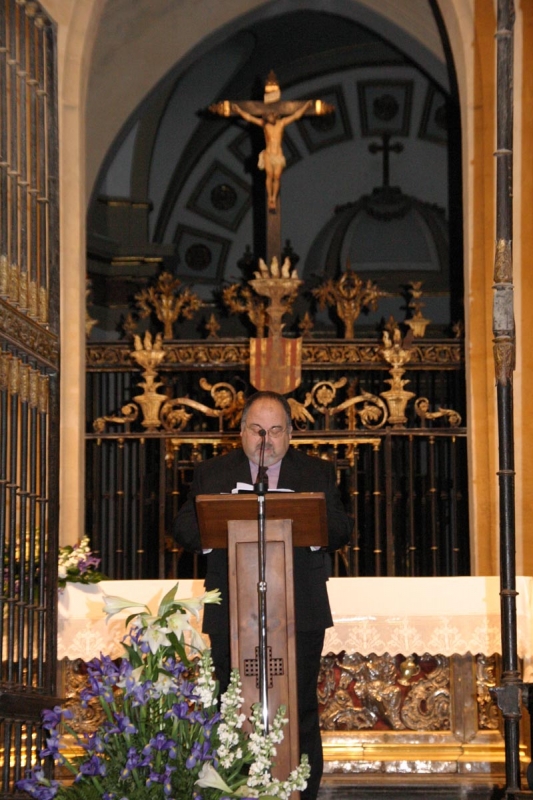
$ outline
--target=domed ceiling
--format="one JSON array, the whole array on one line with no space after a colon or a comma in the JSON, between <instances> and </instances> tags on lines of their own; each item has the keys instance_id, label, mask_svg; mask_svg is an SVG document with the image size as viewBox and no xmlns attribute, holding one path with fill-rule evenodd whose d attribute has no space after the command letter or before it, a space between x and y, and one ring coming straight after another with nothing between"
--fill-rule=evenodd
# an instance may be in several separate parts
<instances>
[{"instance_id":1,"label":"domed ceiling","mask_svg":"<svg viewBox=\"0 0 533 800\"><path fill-rule=\"evenodd\" d=\"M92 285L90 315L98 320L91 333L92 340L113 340L122 336L124 319L135 307L134 296L162 270L169 271L204 300L205 308L175 330L180 339L205 336L205 320L213 313L218 317L221 337L250 334L239 319L228 315L220 301L223 287L247 280L267 252L264 172L257 168L257 155L264 147L263 130L237 117L224 118L209 112L208 107L219 100L262 100L266 77L274 69L284 100L316 98L334 105L334 114L296 120L284 130L283 147L286 163L281 180L280 226L282 250L288 255L306 284L287 329L311 309L317 335L338 335L335 319L312 304L311 289L349 269L377 283L383 293L378 309L359 318L361 330L375 329L391 315L404 320L408 281L422 281L426 314L439 334L461 317L462 273L461 257L460 128L453 81L432 3L423 0L405 2L403 17L392 4L393 19L375 10L389 11L389 3L362 3L270 3L225 27L224 31L200 43L193 54L174 65L130 115L103 161L93 192L88 212L88 272Z\"/></svg>"}]
</instances>

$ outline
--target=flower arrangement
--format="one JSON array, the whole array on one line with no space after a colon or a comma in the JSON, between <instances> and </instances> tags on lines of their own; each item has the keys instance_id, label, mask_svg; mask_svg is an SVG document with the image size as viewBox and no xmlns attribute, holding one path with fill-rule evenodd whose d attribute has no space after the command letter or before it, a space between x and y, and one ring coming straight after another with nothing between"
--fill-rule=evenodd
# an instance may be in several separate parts
<instances>
[{"instance_id":1,"label":"flower arrangement","mask_svg":"<svg viewBox=\"0 0 533 800\"><path fill-rule=\"evenodd\" d=\"M73 776L69 783L47 778L40 762L16 786L38 800L160 800L220 800L224 798L256 798L286 800L293 791L304 789L310 772L306 755L285 781L272 779L271 769L277 746L283 739L284 709L280 708L267 734L263 729L259 704L254 706L250 717L251 733L244 732L243 698L238 670L233 670L229 687L218 703L216 682L213 678L211 654L202 637L191 624L191 614L198 618L204 603L220 603L219 591L206 592L201 598L175 600L177 584L163 599L155 616L146 607L121 598L108 596L103 607L108 617L130 607L142 608L125 621L131 626L123 644L125 656L118 664L105 655L88 663L88 688L81 693L82 705L100 704L105 716L104 722L91 734L78 735L69 725L70 712L58 706L43 713L43 725L49 734L40 755L41 760L50 757ZM70 733L82 754L75 758L66 759L62 737Z\"/></svg>"},{"instance_id":2,"label":"flower arrangement","mask_svg":"<svg viewBox=\"0 0 533 800\"><path fill-rule=\"evenodd\" d=\"M58 582L60 588L64 588L67 582L76 582L86 584L96 583L105 579L106 576L96 570L101 560L93 555L90 548L88 536L84 536L79 543L73 546L67 545L59 548L58 569Z\"/></svg>"}]
</instances>

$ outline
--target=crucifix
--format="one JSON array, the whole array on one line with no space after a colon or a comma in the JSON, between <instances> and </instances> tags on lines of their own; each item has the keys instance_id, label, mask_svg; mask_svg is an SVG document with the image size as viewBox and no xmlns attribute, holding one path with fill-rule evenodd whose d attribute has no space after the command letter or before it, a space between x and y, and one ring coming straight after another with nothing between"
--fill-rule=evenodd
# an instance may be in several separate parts
<instances>
[{"instance_id":1,"label":"crucifix","mask_svg":"<svg viewBox=\"0 0 533 800\"><path fill-rule=\"evenodd\" d=\"M265 149L259 154L258 167L265 171L265 182L267 201L267 246L266 261L270 264L273 257L280 258L281 254L280 187L281 176L286 164L282 146L284 130L288 125L306 115L323 115L335 111L333 106L320 100L308 100L282 101L280 90L275 74L271 71L265 84L264 101L235 101L224 100L210 106L210 111L224 117L239 116L245 120L262 128L265 139Z\"/></svg>"},{"instance_id":2,"label":"crucifix","mask_svg":"<svg viewBox=\"0 0 533 800\"><path fill-rule=\"evenodd\" d=\"M397 153L401 153L405 147L399 142L390 145L391 133L383 133L382 136L383 140L383 144L371 143L368 148L371 153L374 154L381 152L383 153L383 188L389 188L390 160L389 156L391 152Z\"/></svg>"}]
</instances>

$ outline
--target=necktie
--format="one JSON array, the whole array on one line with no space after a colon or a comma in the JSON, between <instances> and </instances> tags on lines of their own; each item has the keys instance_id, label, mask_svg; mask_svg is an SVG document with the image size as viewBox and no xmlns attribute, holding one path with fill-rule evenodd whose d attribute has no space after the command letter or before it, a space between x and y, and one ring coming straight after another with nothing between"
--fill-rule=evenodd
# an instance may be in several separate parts
<instances>
[{"instance_id":1,"label":"necktie","mask_svg":"<svg viewBox=\"0 0 533 800\"><path fill-rule=\"evenodd\" d=\"M268 491L268 474L267 467L262 466L259 470L257 480L258 483L263 482L266 491L267 489Z\"/></svg>"}]
</instances>

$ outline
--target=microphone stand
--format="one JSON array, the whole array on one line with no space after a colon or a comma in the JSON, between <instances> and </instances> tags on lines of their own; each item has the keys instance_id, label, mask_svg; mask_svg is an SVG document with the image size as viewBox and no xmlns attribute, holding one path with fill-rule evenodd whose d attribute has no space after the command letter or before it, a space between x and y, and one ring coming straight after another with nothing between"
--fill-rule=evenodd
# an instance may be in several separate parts
<instances>
[{"instance_id":1,"label":"microphone stand","mask_svg":"<svg viewBox=\"0 0 533 800\"><path fill-rule=\"evenodd\" d=\"M265 483L265 473L264 460L266 437L266 430L260 429L261 442L259 464L256 483L254 485L254 491L257 495L258 503L258 582L257 586L258 598L259 646L259 681L261 712L264 735L268 734L269 727L268 714L268 680L267 657L267 615L266 552L265 523L266 519L265 510L265 494L268 489Z\"/></svg>"}]
</instances>

